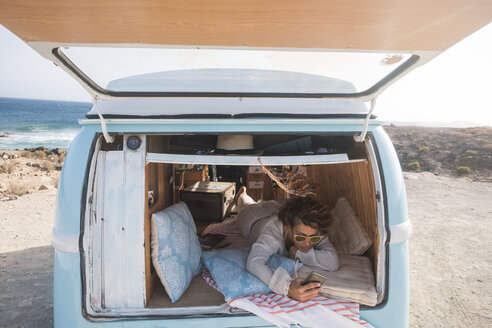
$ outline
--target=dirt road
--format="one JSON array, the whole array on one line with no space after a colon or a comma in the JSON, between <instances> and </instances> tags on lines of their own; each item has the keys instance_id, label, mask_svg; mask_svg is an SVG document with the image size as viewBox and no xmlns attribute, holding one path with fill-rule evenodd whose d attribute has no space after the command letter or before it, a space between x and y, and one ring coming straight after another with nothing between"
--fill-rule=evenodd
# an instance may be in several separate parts
<instances>
[{"instance_id":1,"label":"dirt road","mask_svg":"<svg viewBox=\"0 0 492 328\"><path fill-rule=\"evenodd\" d=\"M411 289L410 327L489 327L492 322L492 258L490 254L492 250L492 183L472 182L467 180L433 176L431 173L407 174L406 184L409 206L409 214L413 227L413 233L410 243L410 267Z\"/></svg>"}]
</instances>

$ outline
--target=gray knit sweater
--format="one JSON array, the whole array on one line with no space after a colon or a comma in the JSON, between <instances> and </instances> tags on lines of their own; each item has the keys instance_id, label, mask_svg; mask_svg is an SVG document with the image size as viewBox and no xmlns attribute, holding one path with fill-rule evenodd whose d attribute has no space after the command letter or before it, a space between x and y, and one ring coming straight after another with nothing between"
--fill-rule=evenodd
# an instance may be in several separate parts
<instances>
[{"instance_id":1,"label":"gray knit sweater","mask_svg":"<svg viewBox=\"0 0 492 328\"><path fill-rule=\"evenodd\" d=\"M250 253L248 257L246 269L268 285L271 290L278 294L287 295L290 283L293 279L284 268L280 267L273 271L266 264L271 255L276 253L288 257L288 250L286 250L282 224L277 215L279 206L273 201L268 201L249 205L242 210L238 217L241 233L253 244ZM296 256L302 263L314 268L325 269L323 270L334 271L338 269L338 257L335 249L327 237L324 237L321 241L316 244L308 252L304 253L298 250ZM253 224L244 224L248 222Z\"/></svg>"}]
</instances>

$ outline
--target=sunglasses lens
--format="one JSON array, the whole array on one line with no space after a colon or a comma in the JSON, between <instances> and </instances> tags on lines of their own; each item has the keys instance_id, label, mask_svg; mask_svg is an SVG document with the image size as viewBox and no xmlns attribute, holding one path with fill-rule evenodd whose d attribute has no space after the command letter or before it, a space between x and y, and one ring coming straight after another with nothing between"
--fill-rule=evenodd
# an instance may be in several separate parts
<instances>
[{"instance_id":1,"label":"sunglasses lens","mask_svg":"<svg viewBox=\"0 0 492 328\"><path fill-rule=\"evenodd\" d=\"M306 241L306 238L308 237L297 235L296 234L295 239L297 242L302 242Z\"/></svg>"},{"instance_id":2,"label":"sunglasses lens","mask_svg":"<svg viewBox=\"0 0 492 328\"><path fill-rule=\"evenodd\" d=\"M321 237L319 236L315 236L317 237L311 237L310 239L312 243L316 243L320 241L321 239Z\"/></svg>"}]
</instances>

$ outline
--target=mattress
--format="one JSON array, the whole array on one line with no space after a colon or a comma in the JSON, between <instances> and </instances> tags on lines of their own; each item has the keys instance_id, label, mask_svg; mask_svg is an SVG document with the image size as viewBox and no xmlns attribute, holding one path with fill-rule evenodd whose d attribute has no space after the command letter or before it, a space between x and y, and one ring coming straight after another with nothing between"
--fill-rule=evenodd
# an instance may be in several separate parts
<instances>
[{"instance_id":1,"label":"mattress","mask_svg":"<svg viewBox=\"0 0 492 328\"><path fill-rule=\"evenodd\" d=\"M327 277L327 281L322 286L322 295L333 298L347 300L370 306L376 305L377 301L377 295L372 267L370 260L366 256L344 255L339 255L339 270L332 272L311 267L304 265L299 269L298 276L304 278L308 276L311 271L317 272Z\"/></svg>"}]
</instances>

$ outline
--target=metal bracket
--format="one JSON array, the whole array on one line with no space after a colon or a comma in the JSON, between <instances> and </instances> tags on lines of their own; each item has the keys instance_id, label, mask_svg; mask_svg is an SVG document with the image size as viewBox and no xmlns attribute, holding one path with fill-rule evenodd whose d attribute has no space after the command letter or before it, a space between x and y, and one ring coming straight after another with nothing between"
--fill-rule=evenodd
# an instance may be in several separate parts
<instances>
[{"instance_id":1,"label":"metal bracket","mask_svg":"<svg viewBox=\"0 0 492 328\"><path fill-rule=\"evenodd\" d=\"M376 97L372 99L371 100L371 104L370 109L367 116L366 116L363 128L360 135L354 136L354 140L357 142L363 142L367 133L369 121L373 111L375 107L376 101Z\"/></svg>"},{"instance_id":2,"label":"metal bracket","mask_svg":"<svg viewBox=\"0 0 492 328\"><path fill-rule=\"evenodd\" d=\"M101 122L101 126L102 132L106 142L109 143L113 143L114 141L114 137L111 136L107 131L106 123L102 115L99 110L97 102L99 97L97 96L99 95L93 95L93 101L94 107L95 107Z\"/></svg>"}]
</instances>

